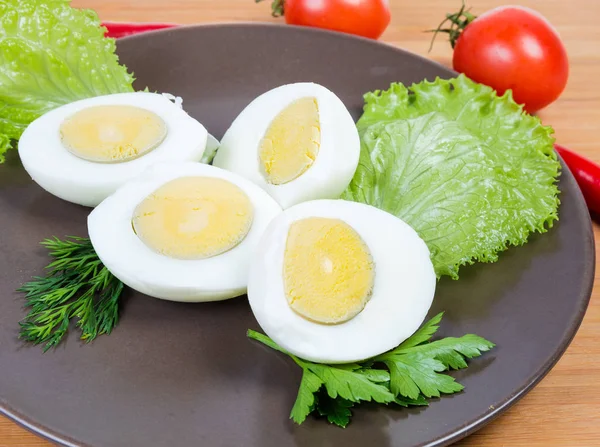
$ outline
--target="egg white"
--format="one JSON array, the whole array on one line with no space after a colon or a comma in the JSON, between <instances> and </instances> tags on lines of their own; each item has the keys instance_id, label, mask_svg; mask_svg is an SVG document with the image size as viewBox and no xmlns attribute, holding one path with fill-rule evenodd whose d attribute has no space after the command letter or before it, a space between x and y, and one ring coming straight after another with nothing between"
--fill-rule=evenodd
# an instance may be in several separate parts
<instances>
[{"instance_id":1,"label":"egg white","mask_svg":"<svg viewBox=\"0 0 600 447\"><path fill-rule=\"evenodd\" d=\"M142 92L134 92L95 97L74 102L48 112L31 123L24 132L19 143L18 152L24 167L33 180L48 192L64 200L85 206L94 207L111 194L120 186L143 171L152 164L165 161L200 161L207 145L207 132L203 125L186 113L181 107L180 101L173 102L170 95ZM102 105L131 105L148 110L156 114L165 121L168 131L165 140L155 149L136 159L119 163L95 163L75 156L63 146L60 136L60 126L65 119L83 109Z\"/></svg>"},{"instance_id":2,"label":"egg white","mask_svg":"<svg viewBox=\"0 0 600 447\"><path fill-rule=\"evenodd\" d=\"M368 205L340 200L321 200L299 204L286 210L273 220L266 230L253 260L249 278L248 297L254 315L262 329L278 344L288 351L306 360L323 363L343 363L359 361L381 354L395 347L414 333L422 323L432 303L436 284L436 278L428 249L424 242L410 226L393 215ZM340 219L350 225L361 237L370 250L375 266L375 276L372 296L362 312L348 322L332 325L320 324L304 318L292 310L286 300L282 273L285 248L290 225L297 220L310 217L319 217Z\"/></svg>"},{"instance_id":3,"label":"egg white","mask_svg":"<svg viewBox=\"0 0 600 447\"><path fill-rule=\"evenodd\" d=\"M318 199L329 199L338 198L348 186L357 168L360 154L360 140L353 118L341 100L332 92L323 86L312 83L297 83L282 86L264 93L249 104L236 118L221 140L221 145L213 162L214 165L242 175L263 188L279 202L284 209L301 202ZM268 182L263 175L259 157L260 142L274 118L284 109L294 101L306 97L313 97L317 99L321 132L321 145L315 161L304 173L297 178L285 184L275 185Z\"/></svg>"},{"instance_id":4,"label":"egg white","mask_svg":"<svg viewBox=\"0 0 600 447\"><path fill-rule=\"evenodd\" d=\"M88 217L88 232L93 246L99 258L111 273L128 286L142 293L160 299L189 302L216 301L243 295L246 290L251 257L268 223L281 212L281 207L264 191L244 178L212 166L193 162L168 162L153 166L120 188L91 212ZM224 253L210 258L198 260L183 260L171 258L154 251L143 243L133 230L132 219L136 206L162 185L174 179L189 176L203 176L224 179L236 185L246 193L254 208L254 218L249 232L239 245Z\"/></svg>"}]
</instances>

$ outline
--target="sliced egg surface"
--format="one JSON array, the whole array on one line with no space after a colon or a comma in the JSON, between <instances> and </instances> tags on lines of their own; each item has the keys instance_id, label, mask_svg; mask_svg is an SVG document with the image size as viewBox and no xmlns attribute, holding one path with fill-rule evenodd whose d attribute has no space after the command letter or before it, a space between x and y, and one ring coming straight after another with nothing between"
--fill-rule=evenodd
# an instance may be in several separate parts
<instances>
[{"instance_id":1,"label":"sliced egg surface","mask_svg":"<svg viewBox=\"0 0 600 447\"><path fill-rule=\"evenodd\" d=\"M111 273L128 286L144 294L161 299L189 302L216 301L235 297L246 293L248 274L252 256L265 229L272 219L282 211L280 205L262 189L240 176L209 165L192 162L165 162L151 167L121 187L92 211L88 218L89 237L99 258Z\"/></svg>"},{"instance_id":2,"label":"sliced egg surface","mask_svg":"<svg viewBox=\"0 0 600 447\"><path fill-rule=\"evenodd\" d=\"M226 132L213 162L217 166L244 176L264 189L278 201L284 209L304 201L319 199L337 199L348 186L357 168L360 154L360 140L353 118L341 100L332 92L323 86L312 83L297 83L282 86L267 92L258 97L241 112Z\"/></svg>"},{"instance_id":3,"label":"sliced egg surface","mask_svg":"<svg viewBox=\"0 0 600 447\"><path fill-rule=\"evenodd\" d=\"M20 140L18 150L24 167L34 181L51 194L70 202L92 207L97 205L127 181L139 174L154 163L168 161L200 161L205 151L208 135L205 127L183 110L180 99L171 95L142 92L133 92L95 97L74 102L57 108L36 119L27 127Z\"/></svg>"},{"instance_id":4,"label":"sliced egg surface","mask_svg":"<svg viewBox=\"0 0 600 447\"><path fill-rule=\"evenodd\" d=\"M420 327L432 303L436 285L436 278L427 245L410 226L393 215L371 206L342 200L319 200L300 204L287 209L271 222L260 243L250 270L248 293L250 305L259 324L269 337L287 351L309 361L324 363L343 363L359 361L379 355L399 345Z\"/></svg>"}]
</instances>

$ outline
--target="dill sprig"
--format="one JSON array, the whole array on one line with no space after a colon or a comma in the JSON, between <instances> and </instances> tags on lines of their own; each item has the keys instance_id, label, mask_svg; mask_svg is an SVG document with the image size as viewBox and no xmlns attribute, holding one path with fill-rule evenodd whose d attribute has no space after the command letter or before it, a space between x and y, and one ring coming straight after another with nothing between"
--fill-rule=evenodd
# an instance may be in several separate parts
<instances>
[{"instance_id":1,"label":"dill sprig","mask_svg":"<svg viewBox=\"0 0 600 447\"><path fill-rule=\"evenodd\" d=\"M111 333L118 321L119 301L124 285L105 268L95 252L89 238L71 237L63 241L55 237L44 241L40 244L47 249L53 260L46 268L46 276L36 277L17 290L26 294L26 307L30 308L24 320L20 322L20 331L19 338L35 344L45 344L44 352L59 344L67 333L71 319L76 319L76 325L81 331L81 339L87 342L94 340L98 335Z\"/></svg>"}]
</instances>

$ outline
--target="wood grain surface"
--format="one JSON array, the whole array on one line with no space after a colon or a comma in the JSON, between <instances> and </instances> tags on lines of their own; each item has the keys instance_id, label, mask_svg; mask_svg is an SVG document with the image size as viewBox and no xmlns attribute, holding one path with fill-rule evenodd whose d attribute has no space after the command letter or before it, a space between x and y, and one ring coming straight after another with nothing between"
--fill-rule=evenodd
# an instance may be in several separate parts
<instances>
[{"instance_id":1,"label":"wood grain surface","mask_svg":"<svg viewBox=\"0 0 600 447\"><path fill-rule=\"evenodd\" d=\"M600 311L600 294L599 279L597 274L591 303L579 332L566 353L545 379L530 393L505 414L478 432L455 445L464 446L529 446L591 447L600 445ZM553 23L563 38L569 52L571 73L568 85L560 100L540 113L542 120L555 128L558 142L600 163L600 27L596 24L600 14L600 2L596 0L521 0L520 4L536 9ZM268 1L258 5L251 0L74 0L72 6L96 9L102 20L121 21L161 21L181 23L233 22L246 21L277 21L270 17ZM460 0L390 0L392 7L392 23L381 40L450 65L451 50L441 37L431 53L427 53L431 36L422 31L436 26L446 12L454 12L460 5ZM0 416L0 447L46 447L52 445ZM505 3L499 0L469 0L474 13L478 14ZM595 225L596 240L600 239L599 227Z\"/></svg>"}]
</instances>

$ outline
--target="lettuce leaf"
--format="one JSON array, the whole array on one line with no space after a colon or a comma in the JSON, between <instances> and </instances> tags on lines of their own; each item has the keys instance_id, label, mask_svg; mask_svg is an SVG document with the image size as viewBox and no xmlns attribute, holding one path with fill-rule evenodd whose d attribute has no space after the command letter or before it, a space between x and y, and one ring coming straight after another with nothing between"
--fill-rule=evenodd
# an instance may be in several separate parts
<instances>
[{"instance_id":1,"label":"lettuce leaf","mask_svg":"<svg viewBox=\"0 0 600 447\"><path fill-rule=\"evenodd\" d=\"M542 126L538 118L526 114L513 100L510 92L499 98L492 89L461 76L449 80L424 81L409 88L401 84L393 84L388 91L378 91L365 95L366 104L363 115L357 124L362 142L359 166L351 183L343 198L369 204L385 210L401 218L415 229L428 245L437 275L458 278L459 266L476 262L495 262L499 253L510 245L524 244L531 232L546 232L558 218L557 211L559 203L557 181L561 168L553 148L552 128Z\"/></svg>"},{"instance_id":2,"label":"lettuce leaf","mask_svg":"<svg viewBox=\"0 0 600 447\"><path fill-rule=\"evenodd\" d=\"M124 66L118 64L114 40L106 38L97 15L92 10L80 10L70 7L70 0L0 0L0 162L4 161L5 152L11 147L11 140L18 140L27 125L41 115L61 105L85 98L107 94L133 91L132 84L134 79Z\"/></svg>"}]
</instances>

